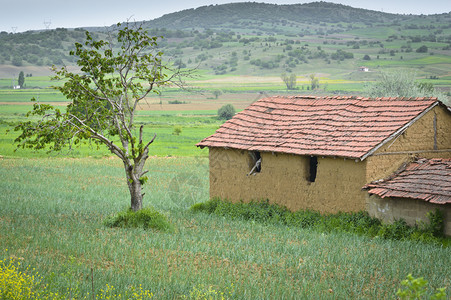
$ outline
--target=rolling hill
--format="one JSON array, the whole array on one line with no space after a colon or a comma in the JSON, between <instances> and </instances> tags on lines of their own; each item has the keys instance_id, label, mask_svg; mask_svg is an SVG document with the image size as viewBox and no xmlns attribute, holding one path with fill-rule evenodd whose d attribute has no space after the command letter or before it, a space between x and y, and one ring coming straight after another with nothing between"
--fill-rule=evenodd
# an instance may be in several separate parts
<instances>
[{"instance_id":1,"label":"rolling hill","mask_svg":"<svg viewBox=\"0 0 451 300\"><path fill-rule=\"evenodd\" d=\"M324 2L316 2L305 4L284 5L244 2L219 5L204 6L172 13L143 23L152 35L165 37L158 43L171 62L182 67L196 68L209 76L225 75L232 76L278 76L285 72L305 76L312 74L325 78L357 82L373 80L379 70L414 70L419 78L432 81L434 85L445 89L451 87L451 13L431 15L409 15L391 14ZM9 78L20 71L46 73L51 65L74 65L76 60L68 54L74 43L83 40L85 28L70 29L59 28L54 30L28 32L12 34L0 32L0 78ZM111 28L86 28L100 38ZM370 72L358 72L360 66L367 66ZM332 84L329 89L340 89Z\"/></svg>"}]
</instances>

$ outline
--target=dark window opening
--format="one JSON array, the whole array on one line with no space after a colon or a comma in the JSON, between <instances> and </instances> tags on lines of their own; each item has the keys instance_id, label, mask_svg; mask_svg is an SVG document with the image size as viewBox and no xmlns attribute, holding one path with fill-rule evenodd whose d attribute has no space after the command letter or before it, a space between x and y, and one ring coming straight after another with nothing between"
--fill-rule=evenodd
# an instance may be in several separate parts
<instances>
[{"instance_id":1,"label":"dark window opening","mask_svg":"<svg viewBox=\"0 0 451 300\"><path fill-rule=\"evenodd\" d=\"M309 166L309 176L308 180L311 182L315 182L317 174L317 169L318 161L316 156L312 156L310 157Z\"/></svg>"},{"instance_id":2,"label":"dark window opening","mask_svg":"<svg viewBox=\"0 0 451 300\"><path fill-rule=\"evenodd\" d=\"M261 171L261 164L262 160L261 157L260 152L256 151L251 151L253 152L249 152L250 158L250 171L248 175L249 175L262 172Z\"/></svg>"}]
</instances>

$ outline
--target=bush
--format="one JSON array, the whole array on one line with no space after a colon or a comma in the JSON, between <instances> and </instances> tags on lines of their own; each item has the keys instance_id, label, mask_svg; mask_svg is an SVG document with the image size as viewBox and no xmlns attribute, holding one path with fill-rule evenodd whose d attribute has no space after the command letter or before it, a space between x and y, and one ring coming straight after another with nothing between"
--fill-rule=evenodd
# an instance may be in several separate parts
<instances>
[{"instance_id":1,"label":"bush","mask_svg":"<svg viewBox=\"0 0 451 300\"><path fill-rule=\"evenodd\" d=\"M426 232L430 232L433 236L438 237L444 237L444 220L443 213L441 210L437 209L435 211L431 211L427 213L427 218L428 216L429 221L425 226L424 231Z\"/></svg>"},{"instance_id":2,"label":"bush","mask_svg":"<svg viewBox=\"0 0 451 300\"><path fill-rule=\"evenodd\" d=\"M234 116L236 112L234 107L230 104L227 104L223 106L218 110L218 115L219 119L223 119L228 120L232 118Z\"/></svg>"},{"instance_id":3,"label":"bush","mask_svg":"<svg viewBox=\"0 0 451 300\"><path fill-rule=\"evenodd\" d=\"M153 208L145 208L135 212L130 209L120 212L113 216L107 217L104 221L104 225L108 227L136 228L151 229L155 229L165 231L173 231L174 229L172 224L168 221L167 217L157 211Z\"/></svg>"},{"instance_id":4,"label":"bush","mask_svg":"<svg viewBox=\"0 0 451 300\"><path fill-rule=\"evenodd\" d=\"M270 204L269 201L252 201L248 203L232 203L215 198L206 202L193 205L190 210L196 212L204 212L220 216L224 216L234 219L251 220L266 224L279 224L292 227L305 228L310 228L327 232L342 232L353 233L373 237L396 240L411 240L425 243L440 244L446 247L450 245L451 240L443 237L443 218L439 210L428 215L431 222L418 226L408 226L404 219L399 220L391 224L382 224L380 220L369 216L367 212L363 211L357 212L342 212L334 214L322 214L316 211L307 210L303 210L292 212L286 208L275 204Z\"/></svg>"},{"instance_id":5,"label":"bush","mask_svg":"<svg viewBox=\"0 0 451 300\"><path fill-rule=\"evenodd\" d=\"M417 53L427 53L428 51L428 47L425 45L423 45L417 49L416 50Z\"/></svg>"},{"instance_id":6,"label":"bush","mask_svg":"<svg viewBox=\"0 0 451 300\"><path fill-rule=\"evenodd\" d=\"M168 104L184 104L188 103L186 101L174 100L170 100L169 99Z\"/></svg>"},{"instance_id":7,"label":"bush","mask_svg":"<svg viewBox=\"0 0 451 300\"><path fill-rule=\"evenodd\" d=\"M370 97L437 97L438 99L446 104L448 98L443 93L436 91L432 85L416 82L415 73L411 72L382 72L379 80L371 84L365 86L364 93Z\"/></svg>"},{"instance_id":8,"label":"bush","mask_svg":"<svg viewBox=\"0 0 451 300\"><path fill-rule=\"evenodd\" d=\"M175 135L180 135L180 134L182 131L182 127L178 125L174 127L173 132L172 134Z\"/></svg>"},{"instance_id":9,"label":"bush","mask_svg":"<svg viewBox=\"0 0 451 300\"><path fill-rule=\"evenodd\" d=\"M442 299L446 299L446 291L445 293L446 288L441 288L437 289L435 293L431 295L428 291L427 285L428 283L423 277L415 278L411 275L413 274L408 274L406 279L401 282L401 285L406 287L402 289L398 289L396 295L401 299L432 299L437 300ZM428 297L424 296L428 295Z\"/></svg>"}]
</instances>

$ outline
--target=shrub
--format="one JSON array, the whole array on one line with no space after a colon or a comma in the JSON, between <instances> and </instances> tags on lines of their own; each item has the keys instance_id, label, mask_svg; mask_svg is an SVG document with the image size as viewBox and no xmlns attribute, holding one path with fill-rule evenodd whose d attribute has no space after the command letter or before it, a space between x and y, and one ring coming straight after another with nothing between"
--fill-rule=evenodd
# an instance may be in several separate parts
<instances>
[{"instance_id":1,"label":"shrub","mask_svg":"<svg viewBox=\"0 0 451 300\"><path fill-rule=\"evenodd\" d=\"M428 47L425 45L423 45L417 49L416 50L417 53L427 53L428 51Z\"/></svg>"},{"instance_id":2,"label":"shrub","mask_svg":"<svg viewBox=\"0 0 451 300\"><path fill-rule=\"evenodd\" d=\"M170 100L169 99L168 104L184 104L188 103L186 101L174 100Z\"/></svg>"},{"instance_id":3,"label":"shrub","mask_svg":"<svg viewBox=\"0 0 451 300\"><path fill-rule=\"evenodd\" d=\"M431 211L427 213L427 216L429 220L429 223L425 226L424 230L427 232L430 232L433 236L438 237L443 237L444 235L444 225L443 212L438 209L434 210L436 211Z\"/></svg>"},{"instance_id":4,"label":"shrub","mask_svg":"<svg viewBox=\"0 0 451 300\"><path fill-rule=\"evenodd\" d=\"M168 221L167 217L157 211L153 208L144 208L135 212L130 209L120 212L113 216L107 217L104 221L104 225L108 227L136 228L151 229L155 229L165 231L173 231L174 229L172 224Z\"/></svg>"},{"instance_id":5,"label":"shrub","mask_svg":"<svg viewBox=\"0 0 451 300\"><path fill-rule=\"evenodd\" d=\"M227 104L223 106L218 110L218 115L219 119L223 119L228 120L232 118L234 116L236 112L234 107L230 104Z\"/></svg>"},{"instance_id":6,"label":"shrub","mask_svg":"<svg viewBox=\"0 0 451 300\"><path fill-rule=\"evenodd\" d=\"M404 289L398 289L396 295L401 299L426 299L425 297L428 293L427 285L428 283L423 277L415 278L410 274L408 274L406 279L401 282L401 285L405 287ZM426 298L436 300L442 299L446 299L446 294L445 292L446 288L439 288L435 293Z\"/></svg>"},{"instance_id":7,"label":"shrub","mask_svg":"<svg viewBox=\"0 0 451 300\"><path fill-rule=\"evenodd\" d=\"M204 212L220 216L224 216L234 219L251 220L266 224L279 224L292 227L309 228L327 232L344 232L395 240L412 240L427 243L442 244L445 248L451 244L451 240L443 237L443 218L439 210L429 214L430 222L419 226L408 226L405 220L398 220L392 224L382 224L380 220L369 216L367 212L363 211L357 212L342 212L334 214L322 214L316 211L307 210L303 210L292 212L286 208L275 204L270 204L269 201L252 201L248 203L232 203L215 198L211 200L193 205L190 209L195 212Z\"/></svg>"},{"instance_id":8,"label":"shrub","mask_svg":"<svg viewBox=\"0 0 451 300\"><path fill-rule=\"evenodd\" d=\"M173 132L172 134L175 135L180 135L180 134L182 131L182 127L178 125L174 127Z\"/></svg>"},{"instance_id":9,"label":"shrub","mask_svg":"<svg viewBox=\"0 0 451 300\"><path fill-rule=\"evenodd\" d=\"M400 240L405 239L412 234L411 230L412 230L407 224L405 220L401 219L400 220L396 220L393 224L388 224L381 227L377 235L386 239L391 239Z\"/></svg>"},{"instance_id":10,"label":"shrub","mask_svg":"<svg viewBox=\"0 0 451 300\"><path fill-rule=\"evenodd\" d=\"M220 203L220 200L216 198L202 203L197 203L191 206L190 210L196 212L206 212L210 214L211 214L215 211L217 207Z\"/></svg>"}]
</instances>

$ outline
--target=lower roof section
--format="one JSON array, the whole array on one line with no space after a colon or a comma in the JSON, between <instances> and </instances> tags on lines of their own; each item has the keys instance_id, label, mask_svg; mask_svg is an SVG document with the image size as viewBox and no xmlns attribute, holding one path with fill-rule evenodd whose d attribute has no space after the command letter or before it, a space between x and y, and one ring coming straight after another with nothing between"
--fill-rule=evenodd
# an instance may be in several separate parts
<instances>
[{"instance_id":1,"label":"lower roof section","mask_svg":"<svg viewBox=\"0 0 451 300\"><path fill-rule=\"evenodd\" d=\"M418 199L437 204L444 204L451 203L451 159L419 159L409 164L403 169L399 171L387 179L376 181L366 185L364 189L368 189L368 193L377 195L383 198L390 197Z\"/></svg>"}]
</instances>

